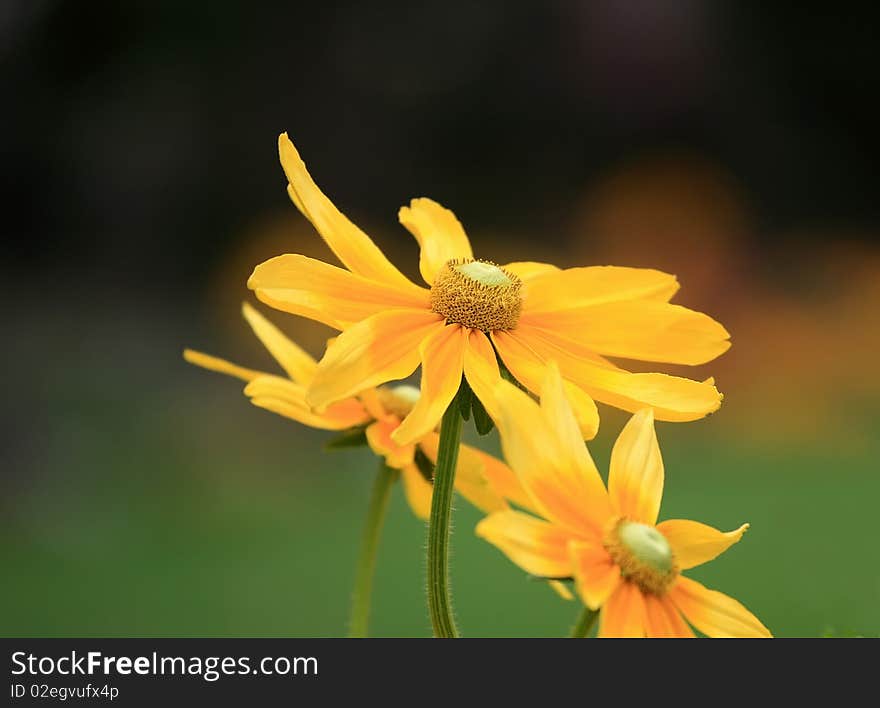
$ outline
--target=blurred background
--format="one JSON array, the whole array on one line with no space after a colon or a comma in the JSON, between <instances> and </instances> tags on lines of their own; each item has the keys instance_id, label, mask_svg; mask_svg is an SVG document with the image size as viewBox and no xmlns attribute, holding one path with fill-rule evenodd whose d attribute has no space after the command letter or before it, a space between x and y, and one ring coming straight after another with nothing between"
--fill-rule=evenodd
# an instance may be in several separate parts
<instances>
[{"instance_id":1,"label":"blurred background","mask_svg":"<svg viewBox=\"0 0 880 708\"><path fill-rule=\"evenodd\" d=\"M719 360L688 375L715 377L726 398L720 413L696 424L657 426L668 472L662 517L694 518L726 529L752 522L745 541L692 576L740 599L779 636L880 635L880 555L876 545L880 446L880 287L877 5L818 13L771 4L634 1L322 3L4 1L0 10L0 143L4 229L0 273L7 368L0 451L0 632L8 636L332 636L343 635L358 540L376 462L366 450L323 453L326 436L250 406L236 381L189 367L180 356L186 345L275 372L239 315L252 266L284 251L332 257L288 199L276 152L277 133L288 130L322 188L414 278L418 276L416 244L396 222L397 208L415 196L430 196L457 211L481 258L658 267L678 275L683 286L675 302L715 315L732 332L734 347ZM576 608L527 578L494 549L472 535L479 514L461 501L455 521L452 575L461 627L470 636L560 636L574 621ZM379 560L372 625L378 636L425 636L423 528L396 490ZM280 313L269 315L317 355L330 330ZM603 407L603 429L591 448L602 470L625 417ZM479 443L497 450L495 435Z\"/></svg>"}]
</instances>

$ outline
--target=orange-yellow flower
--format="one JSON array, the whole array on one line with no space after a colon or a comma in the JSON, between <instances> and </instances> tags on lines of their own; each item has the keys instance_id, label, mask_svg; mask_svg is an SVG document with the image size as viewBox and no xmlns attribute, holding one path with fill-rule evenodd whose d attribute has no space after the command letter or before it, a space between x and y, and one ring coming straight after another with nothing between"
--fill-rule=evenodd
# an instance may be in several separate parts
<instances>
[{"instance_id":1,"label":"orange-yellow flower","mask_svg":"<svg viewBox=\"0 0 880 708\"><path fill-rule=\"evenodd\" d=\"M422 397L392 436L397 443L409 444L435 428L460 385L462 373L485 406L500 375L495 352L518 381L533 392L539 389L547 361L557 361L584 437L592 438L599 424L594 399L632 412L650 405L660 420L691 421L718 409L721 397L711 380L703 382L657 373L631 373L611 363L605 356L653 362L694 365L712 360L729 348L728 332L711 317L668 302L679 287L674 276L651 269L598 266L562 270L544 263L520 262L502 266L474 258L467 235L453 213L430 199L421 198L400 209L399 219L421 246L420 271L429 288L419 287L403 275L364 232L347 219L318 188L286 133L279 137L280 159L289 183L287 192L346 268L341 268L299 255L281 255L257 266L248 284L260 300L274 308L320 321L342 331L322 358L306 396L318 410L378 384L407 377L422 364Z\"/></svg>"},{"instance_id":2,"label":"orange-yellow flower","mask_svg":"<svg viewBox=\"0 0 880 708\"><path fill-rule=\"evenodd\" d=\"M317 414L306 403L305 390L315 375L317 362L251 306L243 304L243 315L259 339L285 372L286 377L249 369L203 353L187 349L183 352L186 360L201 367L233 376L247 382L244 392L253 404L311 427L326 430L342 430L364 427L368 444L375 453L384 458L389 467L400 470L406 496L414 513L422 519L428 519L431 504L432 486L422 473L415 460L418 449L432 464L437 460L438 434L430 430L412 444L400 445L392 440L392 434L419 399L419 390L410 386L387 386L361 391L359 395L340 400ZM459 454L455 485L460 494L486 513L509 508L504 497L521 498L523 494L517 479L510 469L499 460L467 445L462 445Z\"/></svg>"},{"instance_id":3,"label":"orange-yellow flower","mask_svg":"<svg viewBox=\"0 0 880 708\"><path fill-rule=\"evenodd\" d=\"M565 398L558 371L551 366L542 391L540 405L506 381L496 386L497 405L500 411L499 427L505 457L519 477L529 499L521 505L544 518L510 509L493 513L478 524L477 533L503 551L515 563L532 575L550 578L572 577L582 601L591 609L600 609L599 637L693 637L689 624L711 637L770 637L764 625L739 602L680 574L713 559L740 540L749 524L727 533L691 520L669 520L656 524L664 484L664 470L650 408L637 412L625 426L613 449L607 490L582 440L571 409Z\"/></svg>"}]
</instances>

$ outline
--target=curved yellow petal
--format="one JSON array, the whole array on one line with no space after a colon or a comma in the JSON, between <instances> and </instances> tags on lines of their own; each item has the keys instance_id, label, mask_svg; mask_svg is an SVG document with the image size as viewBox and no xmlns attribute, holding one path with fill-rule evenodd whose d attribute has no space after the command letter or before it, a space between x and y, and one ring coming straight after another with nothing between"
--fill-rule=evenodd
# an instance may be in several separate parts
<instances>
[{"instance_id":1,"label":"curved yellow petal","mask_svg":"<svg viewBox=\"0 0 880 708\"><path fill-rule=\"evenodd\" d=\"M667 302L678 289L679 285L675 276L652 269L609 266L590 266L547 272L530 280L524 290L523 303L523 317L530 317L534 313L555 311L609 302L638 299L652 299Z\"/></svg>"},{"instance_id":2,"label":"curved yellow petal","mask_svg":"<svg viewBox=\"0 0 880 708\"><path fill-rule=\"evenodd\" d=\"M392 433L397 427L395 423L387 420L381 420L373 423L366 428L365 432L368 443L373 452L384 458L388 466L395 469L401 469L413 463L415 449L415 445L399 445L393 440Z\"/></svg>"},{"instance_id":3,"label":"curved yellow petal","mask_svg":"<svg viewBox=\"0 0 880 708\"><path fill-rule=\"evenodd\" d=\"M464 352L468 337L468 330L458 325L447 325L436 330L422 341L420 348L420 357L422 366L421 383L421 395L411 411L392 435L393 439L400 444L412 443L435 429L440 422L446 409L457 393L461 382Z\"/></svg>"},{"instance_id":4,"label":"curved yellow petal","mask_svg":"<svg viewBox=\"0 0 880 708\"><path fill-rule=\"evenodd\" d=\"M645 634L645 602L642 593L634 583L626 581L619 584L616 589L607 600L600 613L598 637L603 638L643 638Z\"/></svg>"},{"instance_id":5,"label":"curved yellow petal","mask_svg":"<svg viewBox=\"0 0 880 708\"><path fill-rule=\"evenodd\" d=\"M317 361L285 335L272 323L247 303L243 303L242 310L243 315L261 342L293 381L305 385L309 383L314 375L317 365Z\"/></svg>"},{"instance_id":6,"label":"curved yellow petal","mask_svg":"<svg viewBox=\"0 0 880 708\"><path fill-rule=\"evenodd\" d=\"M416 293L406 292L387 284L374 281L318 260L295 254L285 254L271 259L257 266L248 280L248 286L261 301L279 310L310 318L340 329L388 309L428 309L428 292L424 290Z\"/></svg>"},{"instance_id":7,"label":"curved yellow petal","mask_svg":"<svg viewBox=\"0 0 880 708\"><path fill-rule=\"evenodd\" d=\"M186 361L202 368L235 377L243 381L248 382L260 376L266 375L265 373L255 370L239 366L226 360L203 353L195 350L185 349L182 355Z\"/></svg>"},{"instance_id":8,"label":"curved yellow petal","mask_svg":"<svg viewBox=\"0 0 880 708\"><path fill-rule=\"evenodd\" d=\"M412 233L420 247L420 271L426 283L432 284L437 271L451 259L469 259L473 257L471 246L465 231L453 212L428 198L418 198L411 200L409 207L401 207L398 215L400 223Z\"/></svg>"},{"instance_id":9,"label":"curved yellow petal","mask_svg":"<svg viewBox=\"0 0 880 708\"><path fill-rule=\"evenodd\" d=\"M651 525L656 522L662 498L664 479L664 467L654 427L652 409L642 409L629 420L615 442L611 456L608 486L608 493L615 513L635 521Z\"/></svg>"},{"instance_id":10,"label":"curved yellow petal","mask_svg":"<svg viewBox=\"0 0 880 708\"><path fill-rule=\"evenodd\" d=\"M507 509L508 505L503 496L486 473L489 461L494 461L499 467L504 467L502 463L468 445L461 445L456 468L455 483L455 490L480 510L486 513ZM419 441L418 446L432 463L436 463L438 453L439 437L438 433L431 433Z\"/></svg>"},{"instance_id":11,"label":"curved yellow petal","mask_svg":"<svg viewBox=\"0 0 880 708\"><path fill-rule=\"evenodd\" d=\"M574 596L565 583L557 580L547 581L548 586L560 597L566 601L570 601L574 600Z\"/></svg>"},{"instance_id":12,"label":"curved yellow petal","mask_svg":"<svg viewBox=\"0 0 880 708\"><path fill-rule=\"evenodd\" d=\"M541 391L547 370L547 364L534 351L530 349L518 329L511 332L492 332L492 339L504 364L517 380L532 392ZM562 381L565 393L577 420L580 431L581 440L594 438L599 428L599 415L595 402L584 390L568 381Z\"/></svg>"},{"instance_id":13,"label":"curved yellow petal","mask_svg":"<svg viewBox=\"0 0 880 708\"><path fill-rule=\"evenodd\" d=\"M364 390L385 382L407 378L419 365L419 348L422 341L444 326L441 316L426 310L391 310L376 314L346 329L328 347L307 393L310 404L319 409L335 401L355 395Z\"/></svg>"},{"instance_id":14,"label":"curved yellow petal","mask_svg":"<svg viewBox=\"0 0 880 708\"><path fill-rule=\"evenodd\" d=\"M654 300L627 300L534 315L530 321L539 322L543 329L555 331L602 355L646 361L690 365L703 364L716 358L730 347L729 334L722 325L707 315L681 306Z\"/></svg>"},{"instance_id":15,"label":"curved yellow petal","mask_svg":"<svg viewBox=\"0 0 880 708\"><path fill-rule=\"evenodd\" d=\"M533 506L533 501L512 469L501 461L493 456L466 445L462 445L461 449L462 453L468 451L477 456L482 461L482 474L488 482L490 486L498 496L511 502L528 511L536 511Z\"/></svg>"},{"instance_id":16,"label":"curved yellow petal","mask_svg":"<svg viewBox=\"0 0 880 708\"><path fill-rule=\"evenodd\" d=\"M656 420L679 422L697 420L717 410L721 404L722 397L711 381L699 382L684 378L658 373L633 373L599 364L583 356L583 347L573 342L566 346L563 339L557 336L555 341L546 340L535 328L525 329L520 326L517 330L517 337L522 339L524 330L528 332L527 341L531 349L544 360L556 360L564 377L582 389L597 401L634 413L645 407L653 407Z\"/></svg>"},{"instance_id":17,"label":"curved yellow petal","mask_svg":"<svg viewBox=\"0 0 880 708\"><path fill-rule=\"evenodd\" d=\"M505 457L532 499L534 507L546 518L572 531L575 536L599 537L610 515L610 507L604 487L582 441L579 441L578 450L569 449L564 441L570 439L552 427L551 421L542 409L523 391L507 381L500 381L495 387L495 396L500 412L498 426Z\"/></svg>"},{"instance_id":18,"label":"curved yellow petal","mask_svg":"<svg viewBox=\"0 0 880 708\"><path fill-rule=\"evenodd\" d=\"M674 519L664 521L657 525L657 530L664 534L668 540L679 568L683 570L695 567L712 560L739 541L750 526L747 522L731 532L722 532L710 526L695 521Z\"/></svg>"},{"instance_id":19,"label":"curved yellow petal","mask_svg":"<svg viewBox=\"0 0 880 708\"><path fill-rule=\"evenodd\" d=\"M370 420L369 415L358 400L353 398L340 401L329 407L321 414L312 410L305 400L305 388L287 379L270 375L263 375L254 379L245 387L244 392L251 400L253 404L297 421L310 427L328 430L342 430L364 424Z\"/></svg>"},{"instance_id":20,"label":"curved yellow petal","mask_svg":"<svg viewBox=\"0 0 880 708\"><path fill-rule=\"evenodd\" d=\"M567 548L571 536L564 530L555 525L520 512L511 510L506 510L493 513L479 522L476 528L476 534L496 546L514 563L531 575L548 578L572 577L572 567Z\"/></svg>"},{"instance_id":21,"label":"curved yellow petal","mask_svg":"<svg viewBox=\"0 0 880 708\"><path fill-rule=\"evenodd\" d=\"M427 481L415 465L411 463L400 471L406 499L414 514L420 519L426 522L429 518L432 501L433 487L431 483Z\"/></svg>"},{"instance_id":22,"label":"curved yellow petal","mask_svg":"<svg viewBox=\"0 0 880 708\"><path fill-rule=\"evenodd\" d=\"M569 544L569 552L572 562L575 581L579 593L585 605L594 610L602 606L617 588L621 581L620 569L612 560L605 548L599 542L573 541Z\"/></svg>"},{"instance_id":23,"label":"curved yellow petal","mask_svg":"<svg viewBox=\"0 0 880 708\"><path fill-rule=\"evenodd\" d=\"M289 192L296 206L313 225L334 253L349 270L372 280L411 291L419 289L390 263L383 253L367 235L342 214L322 192L313 180L299 154L285 132L279 136L279 157L289 183Z\"/></svg>"},{"instance_id":24,"label":"curved yellow petal","mask_svg":"<svg viewBox=\"0 0 880 708\"><path fill-rule=\"evenodd\" d=\"M478 330L470 330L468 341L463 360L463 368L465 377L472 391L482 404L492 420L497 422L500 415L494 392L496 384L502 380L495 352L486 334Z\"/></svg>"},{"instance_id":25,"label":"curved yellow petal","mask_svg":"<svg viewBox=\"0 0 880 708\"><path fill-rule=\"evenodd\" d=\"M722 593L712 590L689 578L680 575L675 584L668 592L668 596L674 605L695 628L710 637L717 638L768 638L772 636L769 630L750 612L741 603Z\"/></svg>"},{"instance_id":26,"label":"curved yellow petal","mask_svg":"<svg viewBox=\"0 0 880 708\"><path fill-rule=\"evenodd\" d=\"M541 275L561 271L558 267L551 264L529 261L522 261L518 262L513 262L503 265L503 269L519 277L523 282L531 280Z\"/></svg>"},{"instance_id":27,"label":"curved yellow petal","mask_svg":"<svg viewBox=\"0 0 880 708\"><path fill-rule=\"evenodd\" d=\"M668 597L660 597L646 593L643 597L645 604L645 614L646 636L650 638L693 638L694 634Z\"/></svg>"}]
</instances>

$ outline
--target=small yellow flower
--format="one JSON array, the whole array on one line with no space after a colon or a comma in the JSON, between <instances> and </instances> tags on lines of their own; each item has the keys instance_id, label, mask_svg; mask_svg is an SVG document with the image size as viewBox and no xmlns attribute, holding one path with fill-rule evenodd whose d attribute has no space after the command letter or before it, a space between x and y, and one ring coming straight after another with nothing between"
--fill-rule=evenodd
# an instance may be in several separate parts
<instances>
[{"instance_id":1,"label":"small yellow flower","mask_svg":"<svg viewBox=\"0 0 880 708\"><path fill-rule=\"evenodd\" d=\"M192 364L235 377L247 382L244 392L253 404L313 428L336 431L365 426L366 441L375 453L384 458L389 467L400 470L406 496L413 511L419 518L428 519L433 488L415 462L416 450L420 451L432 463L436 462L439 436L432 430L410 445L400 445L392 440L392 434L419 399L419 390L410 386L384 386L363 391L357 396L338 401L319 414L306 403L305 390L315 375L318 363L252 307L244 303L242 313L256 335L286 373L284 377L249 369L209 355L188 349L184 351L184 358ZM512 471L499 460L467 445L460 448L455 487L465 498L483 511L488 512L509 508L505 498L524 499L524 493Z\"/></svg>"},{"instance_id":2,"label":"small yellow flower","mask_svg":"<svg viewBox=\"0 0 880 708\"><path fill-rule=\"evenodd\" d=\"M679 288L675 277L655 270L605 266L561 270L549 264L521 262L504 265L474 259L468 237L454 214L430 199L416 199L399 211L399 219L421 246L420 271L429 288L419 287L403 275L364 232L347 219L318 188L286 133L279 137L280 159L289 182L288 194L344 265L345 269L299 255L281 255L257 266L248 283L261 301L277 309L318 320L342 331L323 357L308 391L308 401L319 410L377 384L405 378L422 365L422 397L392 436L397 443L408 444L434 429L458 389L463 375L485 406L500 375L495 352L518 381L532 391L538 391L548 361L557 360L584 437L593 438L599 423L594 399L632 412L650 405L660 420L691 421L718 409L722 398L711 380L702 382L658 373L631 373L610 362L605 356L653 362L694 365L712 360L729 348L728 332L710 317L668 302Z\"/></svg>"},{"instance_id":3,"label":"small yellow flower","mask_svg":"<svg viewBox=\"0 0 880 708\"><path fill-rule=\"evenodd\" d=\"M599 637L692 637L691 625L710 637L770 637L764 625L739 602L684 576L680 572L710 561L739 541L749 524L726 533L692 520L671 520L656 523L663 491L664 471L650 408L637 412L626 425L613 448L607 491L581 438L570 405L565 399L558 371L551 365L538 403L505 381L496 387L496 403L501 413L499 426L505 458L519 476L529 498L523 506L544 518L510 509L493 513L479 523L476 533L502 550L516 564L532 575L548 578L573 578L582 601L593 610L600 608Z\"/></svg>"}]
</instances>

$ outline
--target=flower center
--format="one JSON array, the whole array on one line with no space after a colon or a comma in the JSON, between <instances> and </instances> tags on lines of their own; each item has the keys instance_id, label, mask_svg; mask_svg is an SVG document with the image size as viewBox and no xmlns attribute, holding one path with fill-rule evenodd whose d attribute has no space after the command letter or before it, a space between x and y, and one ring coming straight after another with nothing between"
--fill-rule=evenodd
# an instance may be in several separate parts
<instances>
[{"instance_id":1,"label":"flower center","mask_svg":"<svg viewBox=\"0 0 880 708\"><path fill-rule=\"evenodd\" d=\"M377 396L382 407L389 413L403 419L410 413L420 397L421 393L419 388L410 385L403 384L392 386L380 386L377 390Z\"/></svg>"},{"instance_id":2,"label":"flower center","mask_svg":"<svg viewBox=\"0 0 880 708\"><path fill-rule=\"evenodd\" d=\"M436 274L430 296L431 309L444 317L447 321L487 332L494 331L504 331L514 329L519 319L522 304L521 293L522 282L518 277L494 264L486 261L453 259L447 262Z\"/></svg>"},{"instance_id":3,"label":"flower center","mask_svg":"<svg viewBox=\"0 0 880 708\"><path fill-rule=\"evenodd\" d=\"M604 538L604 544L613 560L619 567L623 577L637 584L643 592L661 596L678 575L678 569L670 546L665 536L652 526L621 518L614 525Z\"/></svg>"}]
</instances>

